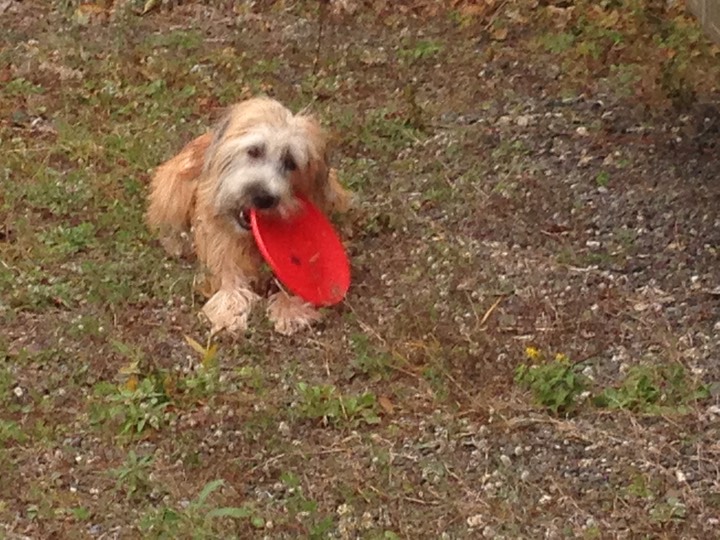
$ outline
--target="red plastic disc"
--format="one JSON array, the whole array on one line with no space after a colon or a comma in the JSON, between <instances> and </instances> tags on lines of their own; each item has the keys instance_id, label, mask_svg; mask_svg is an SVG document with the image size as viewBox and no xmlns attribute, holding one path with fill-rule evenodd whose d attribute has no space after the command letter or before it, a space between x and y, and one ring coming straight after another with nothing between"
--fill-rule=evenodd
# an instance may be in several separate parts
<instances>
[{"instance_id":1,"label":"red plastic disc","mask_svg":"<svg viewBox=\"0 0 720 540\"><path fill-rule=\"evenodd\" d=\"M319 306L336 304L343 299L350 285L350 265L343 245L332 224L324 214L306 199L300 199L301 207L290 219L283 219L278 216L251 210L250 215L251 230L261 253L279 280L293 293L314 305Z\"/></svg>"}]
</instances>

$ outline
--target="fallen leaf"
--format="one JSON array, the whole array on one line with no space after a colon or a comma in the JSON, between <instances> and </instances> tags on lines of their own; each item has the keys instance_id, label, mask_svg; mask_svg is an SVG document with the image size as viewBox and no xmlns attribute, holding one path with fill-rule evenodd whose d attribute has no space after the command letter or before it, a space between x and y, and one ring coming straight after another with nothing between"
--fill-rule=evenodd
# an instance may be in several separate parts
<instances>
[{"instance_id":1,"label":"fallen leaf","mask_svg":"<svg viewBox=\"0 0 720 540\"><path fill-rule=\"evenodd\" d=\"M144 15L146 14L155 8L160 4L159 0L146 0L143 10L140 15Z\"/></svg>"},{"instance_id":2,"label":"fallen leaf","mask_svg":"<svg viewBox=\"0 0 720 540\"><path fill-rule=\"evenodd\" d=\"M393 414L394 410L394 406L388 397L384 396L380 396L378 399L378 403L387 414Z\"/></svg>"},{"instance_id":3,"label":"fallen leaf","mask_svg":"<svg viewBox=\"0 0 720 540\"><path fill-rule=\"evenodd\" d=\"M78 6L74 13L74 17L77 23L83 25L87 25L93 22L99 22L107 18L108 14L105 7L97 4L86 3Z\"/></svg>"},{"instance_id":4,"label":"fallen leaf","mask_svg":"<svg viewBox=\"0 0 720 540\"><path fill-rule=\"evenodd\" d=\"M508 33L508 29L503 27L504 28L498 28L494 30L491 34L492 39L496 41L504 41L507 37Z\"/></svg>"},{"instance_id":5,"label":"fallen leaf","mask_svg":"<svg viewBox=\"0 0 720 540\"><path fill-rule=\"evenodd\" d=\"M129 390L130 391L134 391L137 389L138 383L138 376L134 375L130 377L127 380L124 385L125 389Z\"/></svg>"},{"instance_id":6,"label":"fallen leaf","mask_svg":"<svg viewBox=\"0 0 720 540\"><path fill-rule=\"evenodd\" d=\"M205 347L204 347L195 340L189 336L185 335L185 339L189 346L199 354L204 357L206 353L206 351Z\"/></svg>"}]
</instances>

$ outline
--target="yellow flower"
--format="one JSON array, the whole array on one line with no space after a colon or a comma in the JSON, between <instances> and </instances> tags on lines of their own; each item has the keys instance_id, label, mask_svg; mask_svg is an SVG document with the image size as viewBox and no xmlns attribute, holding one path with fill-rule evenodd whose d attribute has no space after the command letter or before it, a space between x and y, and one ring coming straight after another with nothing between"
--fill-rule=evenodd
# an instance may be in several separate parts
<instances>
[{"instance_id":1,"label":"yellow flower","mask_svg":"<svg viewBox=\"0 0 720 540\"><path fill-rule=\"evenodd\" d=\"M567 362L568 360L568 356L562 353L557 353L555 356L555 361L558 362Z\"/></svg>"},{"instance_id":2,"label":"yellow flower","mask_svg":"<svg viewBox=\"0 0 720 540\"><path fill-rule=\"evenodd\" d=\"M536 348L531 346L529 346L525 348L525 355L526 355L528 359L535 361L539 359L541 355L540 351Z\"/></svg>"}]
</instances>

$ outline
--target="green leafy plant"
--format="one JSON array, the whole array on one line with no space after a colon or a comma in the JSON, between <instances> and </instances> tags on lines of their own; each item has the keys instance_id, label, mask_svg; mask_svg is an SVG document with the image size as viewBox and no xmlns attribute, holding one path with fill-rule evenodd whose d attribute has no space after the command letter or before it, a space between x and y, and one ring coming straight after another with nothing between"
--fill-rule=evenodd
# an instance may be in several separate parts
<instances>
[{"instance_id":1,"label":"green leafy plant","mask_svg":"<svg viewBox=\"0 0 720 540\"><path fill-rule=\"evenodd\" d=\"M364 374L374 381L384 378L391 370L392 361L390 357L373 349L368 338L363 335L358 335L351 338L352 348L355 354L354 358L351 361L351 366L353 370Z\"/></svg>"},{"instance_id":2,"label":"green leafy plant","mask_svg":"<svg viewBox=\"0 0 720 540\"><path fill-rule=\"evenodd\" d=\"M283 472L280 477L281 482L286 486L288 494L285 505L290 516L295 519L300 518L308 526L310 539L316 539L327 538L327 535L335 525L331 516L321 516L318 511L318 504L316 501L309 499L304 495L300 480L293 472Z\"/></svg>"},{"instance_id":3,"label":"green leafy plant","mask_svg":"<svg viewBox=\"0 0 720 540\"><path fill-rule=\"evenodd\" d=\"M98 426L111 422L119 422L120 436L132 436L137 435L150 428L160 430L168 419L166 409L170 404L170 399L160 381L155 377L147 377L138 382L135 378L131 378L127 383L119 386L101 383L95 387L95 396L100 400L91 407L91 421Z\"/></svg>"},{"instance_id":4,"label":"green leafy plant","mask_svg":"<svg viewBox=\"0 0 720 540\"><path fill-rule=\"evenodd\" d=\"M588 384L587 378L581 372L581 367L577 364L570 362L566 355L557 354L554 359L548 362L537 349L530 347L526 350L526 354L534 363L519 365L515 372L515 382L531 391L536 402L554 414L568 414L575 408L581 395L586 391Z\"/></svg>"},{"instance_id":5,"label":"green leafy plant","mask_svg":"<svg viewBox=\"0 0 720 540\"><path fill-rule=\"evenodd\" d=\"M204 346L188 336L185 336L186 341L191 348L199 355L201 363L194 375L186 377L182 382L182 386L192 393L197 395L206 396L211 395L220 389L220 372L217 359L218 353L218 349L217 344L208 344Z\"/></svg>"},{"instance_id":6,"label":"green leafy plant","mask_svg":"<svg viewBox=\"0 0 720 540\"><path fill-rule=\"evenodd\" d=\"M375 395L368 392L354 396L341 396L335 386L329 385L312 386L302 382L297 387L299 399L295 409L295 415L300 418L319 420L335 425L345 423L350 426L355 427L361 424L375 424L380 422L377 400Z\"/></svg>"},{"instance_id":7,"label":"green leafy plant","mask_svg":"<svg viewBox=\"0 0 720 540\"><path fill-rule=\"evenodd\" d=\"M154 460L154 456L138 456L133 449L131 450L122 466L111 471L111 474L116 477L116 489L125 493L126 499L138 499L150 491L151 485L149 474Z\"/></svg>"},{"instance_id":8,"label":"green leafy plant","mask_svg":"<svg viewBox=\"0 0 720 540\"><path fill-rule=\"evenodd\" d=\"M10 441L22 442L25 440L25 436L17 422L0 419L0 443L4 444Z\"/></svg>"},{"instance_id":9,"label":"green leafy plant","mask_svg":"<svg viewBox=\"0 0 720 540\"><path fill-rule=\"evenodd\" d=\"M405 48L400 50L400 55L405 58L411 61L417 61L432 58L442 51L443 47L441 43L435 40L421 40Z\"/></svg>"},{"instance_id":10,"label":"green leafy plant","mask_svg":"<svg viewBox=\"0 0 720 540\"><path fill-rule=\"evenodd\" d=\"M622 383L617 387L606 388L593 399L596 406L613 409L623 409L651 414L655 413L684 412L690 404L702 399L709 397L709 390L705 385L696 383L688 379L684 366L677 364L656 366L635 366L629 369Z\"/></svg>"},{"instance_id":11,"label":"green leafy plant","mask_svg":"<svg viewBox=\"0 0 720 540\"><path fill-rule=\"evenodd\" d=\"M216 506L213 502L211 496L226 484L221 478L207 483L195 499L189 503L186 507L179 509L167 506L152 510L140 520L140 530L147 535L158 538L169 538L190 537L194 539L218 538L217 525L220 520L248 520L254 528L263 528L266 521L247 504L240 507L226 506Z\"/></svg>"}]
</instances>

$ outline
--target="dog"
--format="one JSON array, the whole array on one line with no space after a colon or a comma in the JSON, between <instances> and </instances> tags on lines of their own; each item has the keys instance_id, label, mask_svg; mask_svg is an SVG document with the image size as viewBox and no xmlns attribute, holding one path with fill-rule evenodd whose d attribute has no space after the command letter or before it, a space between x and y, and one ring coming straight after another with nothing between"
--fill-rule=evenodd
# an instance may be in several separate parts
<instances>
[{"instance_id":1,"label":"dog","mask_svg":"<svg viewBox=\"0 0 720 540\"><path fill-rule=\"evenodd\" d=\"M158 167L152 178L148 195L146 222L169 255L176 257L190 256L197 259L205 276L204 296L208 299L200 311L210 323L212 335L224 330L236 336L247 330L249 315L261 296L257 292L263 260L250 230L248 215L251 209L287 217L297 208L297 195L304 195L327 215L347 212L351 203L351 193L339 183L336 170L328 165L328 135L313 116L302 111L295 114L278 101L268 97L255 97L230 106L221 120L209 131L192 140L176 155ZM267 315L277 332L289 336L322 318L315 307L282 290L269 297Z\"/></svg>"}]
</instances>

